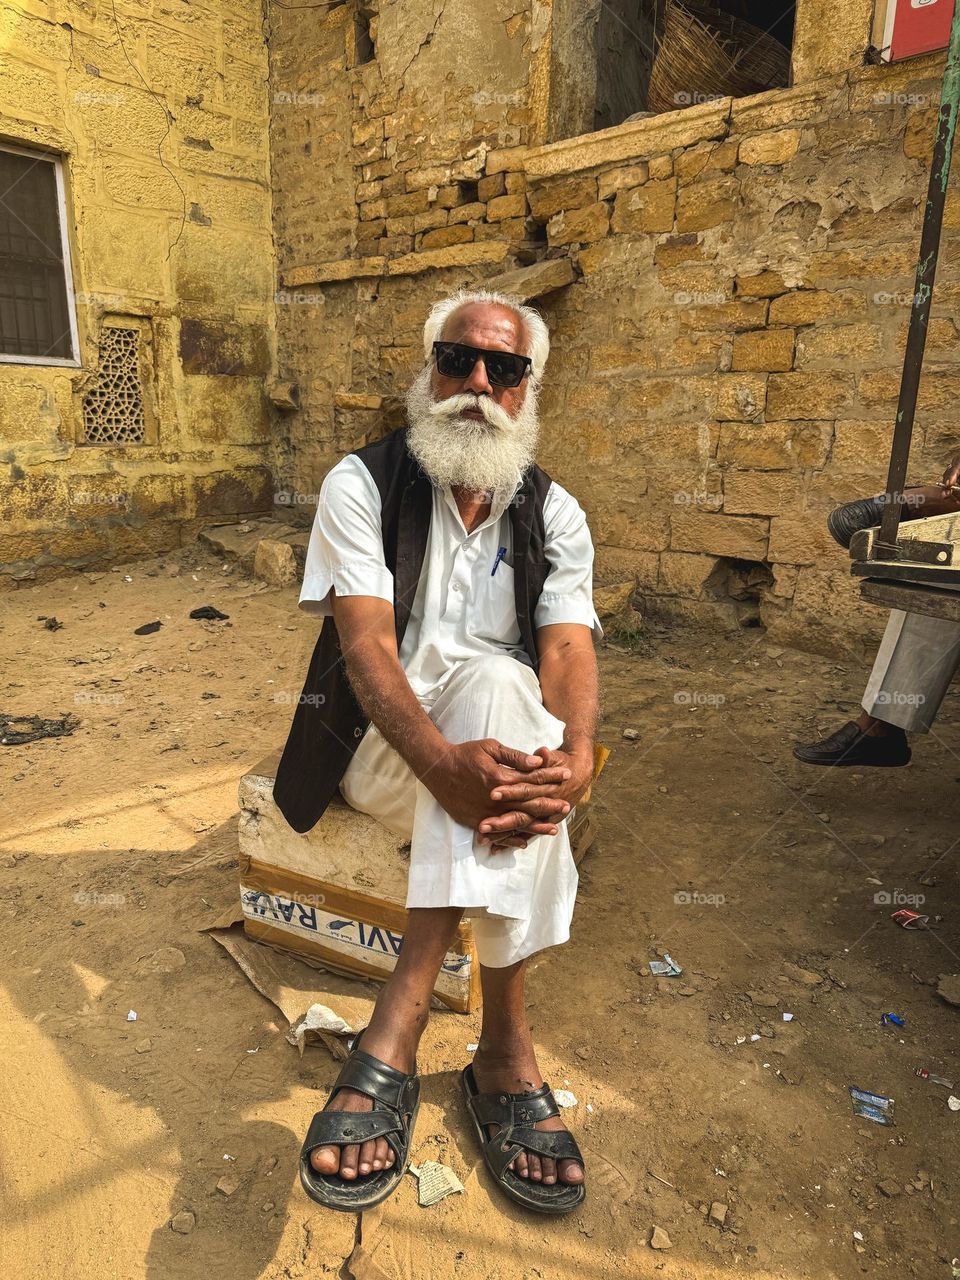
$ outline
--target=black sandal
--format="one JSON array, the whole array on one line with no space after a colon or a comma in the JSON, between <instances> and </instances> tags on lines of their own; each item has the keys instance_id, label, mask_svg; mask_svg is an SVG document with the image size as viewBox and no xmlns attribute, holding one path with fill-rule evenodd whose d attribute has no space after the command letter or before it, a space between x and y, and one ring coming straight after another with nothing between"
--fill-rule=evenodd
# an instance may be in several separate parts
<instances>
[{"instance_id":1,"label":"black sandal","mask_svg":"<svg viewBox=\"0 0 960 1280\"><path fill-rule=\"evenodd\" d=\"M558 1115L559 1111L551 1089L546 1083L533 1092L518 1094L479 1093L471 1063L461 1073L461 1086L482 1150L484 1160L493 1177L509 1197L525 1207L542 1213L559 1215L567 1213L583 1204L586 1193L584 1183L568 1184L560 1181L547 1185L523 1178L513 1172L512 1165L521 1152L526 1151L558 1160L574 1159L584 1168L583 1156L573 1136L567 1130L543 1131L532 1127L539 1121ZM489 1125L498 1125L499 1129L493 1138L486 1135Z\"/></svg>"},{"instance_id":2,"label":"black sandal","mask_svg":"<svg viewBox=\"0 0 960 1280\"><path fill-rule=\"evenodd\" d=\"M407 1074L358 1049L358 1035L322 1110L314 1115L300 1153L300 1177L303 1188L314 1201L328 1208L354 1213L369 1209L385 1200L401 1182L409 1162L412 1137L420 1104L420 1078L417 1073ZM342 1179L338 1173L328 1175L317 1172L310 1163L310 1154L319 1147L354 1145L384 1137L395 1154L394 1166L349 1180ZM371 1112L340 1112L327 1109L337 1090L350 1088L371 1098L375 1106Z\"/></svg>"}]
</instances>

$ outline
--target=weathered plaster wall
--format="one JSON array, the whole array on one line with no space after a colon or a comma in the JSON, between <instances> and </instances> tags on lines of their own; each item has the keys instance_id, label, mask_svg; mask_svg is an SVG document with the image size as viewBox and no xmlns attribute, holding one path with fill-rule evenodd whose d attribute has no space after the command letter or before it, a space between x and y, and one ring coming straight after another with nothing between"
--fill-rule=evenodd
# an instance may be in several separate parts
<instances>
[{"instance_id":1,"label":"weathered plaster wall","mask_svg":"<svg viewBox=\"0 0 960 1280\"><path fill-rule=\"evenodd\" d=\"M0 483L0 585L8 586L172 547L204 520L271 506L273 492L268 463L270 411L263 389L274 359L272 234L267 121L267 61L260 0L221 5L159 0L99 9L80 0L57 6L27 1L5 6L0 22L0 138L63 153L82 360L81 368L0 364L0 455L6 467ZM156 442L122 447L83 445L81 398L96 378L101 321L114 315L144 326L145 375Z\"/></svg>"}]
</instances>

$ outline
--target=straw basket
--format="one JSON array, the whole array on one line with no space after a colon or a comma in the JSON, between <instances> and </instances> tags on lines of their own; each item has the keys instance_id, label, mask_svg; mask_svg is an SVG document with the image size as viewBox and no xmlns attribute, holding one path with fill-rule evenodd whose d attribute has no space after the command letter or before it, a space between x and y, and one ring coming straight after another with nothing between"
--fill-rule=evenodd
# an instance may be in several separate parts
<instances>
[{"instance_id":1,"label":"straw basket","mask_svg":"<svg viewBox=\"0 0 960 1280\"><path fill-rule=\"evenodd\" d=\"M780 42L750 23L691 0L667 0L663 32L652 70L648 92L648 110L656 112L669 111L726 96L739 97L786 85L789 77L790 53Z\"/></svg>"}]
</instances>

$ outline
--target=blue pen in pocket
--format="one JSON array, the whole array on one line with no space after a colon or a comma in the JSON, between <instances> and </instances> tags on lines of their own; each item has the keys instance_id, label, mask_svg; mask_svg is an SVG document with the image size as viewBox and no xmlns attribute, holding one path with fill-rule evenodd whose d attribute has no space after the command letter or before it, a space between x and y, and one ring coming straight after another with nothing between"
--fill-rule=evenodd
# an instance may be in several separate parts
<instances>
[{"instance_id":1,"label":"blue pen in pocket","mask_svg":"<svg viewBox=\"0 0 960 1280\"><path fill-rule=\"evenodd\" d=\"M494 576L499 565L506 555L507 549L505 546L500 546L497 553L493 567L491 571L491 576Z\"/></svg>"}]
</instances>

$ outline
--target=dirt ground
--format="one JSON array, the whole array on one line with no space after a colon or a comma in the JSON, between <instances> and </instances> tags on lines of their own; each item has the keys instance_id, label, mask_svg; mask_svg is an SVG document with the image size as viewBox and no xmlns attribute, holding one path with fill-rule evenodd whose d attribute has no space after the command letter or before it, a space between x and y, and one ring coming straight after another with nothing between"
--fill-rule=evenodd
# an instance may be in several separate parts
<instances>
[{"instance_id":1,"label":"dirt ground","mask_svg":"<svg viewBox=\"0 0 960 1280\"><path fill-rule=\"evenodd\" d=\"M322 1045L297 1056L280 1015L201 928L234 898L238 778L283 740L318 624L296 612L294 590L266 590L194 548L165 558L25 589L2 600L3 712L80 716L73 736L0 748L4 810L0 878L3 948L0 1274L7 1280L342 1276L420 1280L773 1277L948 1276L960 1250L958 1146L960 1115L946 1108L948 1090L915 1077L918 1065L959 1082L958 1011L936 995L937 975L960 971L956 810L960 721L955 697L908 770L868 772L806 770L790 757L790 741L836 724L854 710L866 671L858 653L829 660L770 647L756 630L731 638L651 625L639 652L606 646L601 654L609 764L596 790L597 840L583 865L572 943L536 960L530 980L532 1019L545 1076L579 1100L566 1114L589 1157L586 1208L559 1222L530 1217L497 1196L478 1159L455 1086L479 1017L435 1013L421 1049L424 1094L414 1156L452 1165L466 1189L432 1208L418 1208L413 1177L365 1222L319 1209L302 1194L295 1169L302 1136L338 1070ZM899 930L880 896L924 895L923 911L944 919L929 933ZM852 1115L848 1084L894 1096L895 1128ZM684 968L680 978L651 977L646 964L665 950ZM190 621L189 610L209 602L229 615L229 623ZM668 1233L670 1249L649 1247L654 1226ZM196 1223L186 1235L170 1226L186 1210ZM158 617L163 628L141 637L133 629ZM880 1024L887 1010L906 1019L902 1028ZM726 1208L722 1226L707 1216L713 1202Z\"/></svg>"}]
</instances>

